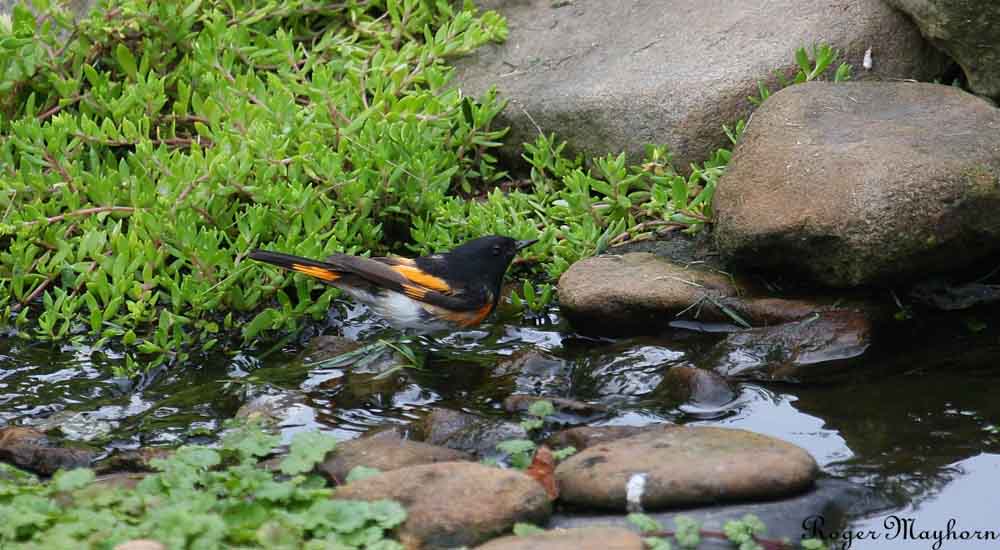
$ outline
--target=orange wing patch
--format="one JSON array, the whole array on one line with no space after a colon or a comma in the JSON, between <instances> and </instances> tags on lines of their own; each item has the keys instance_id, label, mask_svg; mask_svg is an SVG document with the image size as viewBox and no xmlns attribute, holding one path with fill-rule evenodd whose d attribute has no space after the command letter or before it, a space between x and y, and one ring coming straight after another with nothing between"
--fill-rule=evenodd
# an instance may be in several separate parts
<instances>
[{"instance_id":1,"label":"orange wing patch","mask_svg":"<svg viewBox=\"0 0 1000 550\"><path fill-rule=\"evenodd\" d=\"M402 275L407 279L420 286L425 288L443 293L451 293L452 289L450 285L441 278L431 275L412 265L395 265L390 267ZM408 295L417 299L422 298L419 296L414 296L410 295L410 285L404 285Z\"/></svg>"},{"instance_id":2,"label":"orange wing patch","mask_svg":"<svg viewBox=\"0 0 1000 550\"><path fill-rule=\"evenodd\" d=\"M294 263L289 267L293 270L318 279L329 282L333 282L340 278L340 274L337 272L332 270L314 266L308 266Z\"/></svg>"},{"instance_id":3,"label":"orange wing patch","mask_svg":"<svg viewBox=\"0 0 1000 550\"><path fill-rule=\"evenodd\" d=\"M416 300L424 300L429 292L428 290L419 286L414 285L404 284L402 287L405 295Z\"/></svg>"}]
</instances>

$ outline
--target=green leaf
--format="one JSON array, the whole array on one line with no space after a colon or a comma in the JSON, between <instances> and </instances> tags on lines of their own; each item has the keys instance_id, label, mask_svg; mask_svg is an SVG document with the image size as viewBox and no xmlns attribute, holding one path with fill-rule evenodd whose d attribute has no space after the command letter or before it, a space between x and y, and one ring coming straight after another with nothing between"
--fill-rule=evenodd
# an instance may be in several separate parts
<instances>
[{"instance_id":1,"label":"green leaf","mask_svg":"<svg viewBox=\"0 0 1000 550\"><path fill-rule=\"evenodd\" d=\"M119 43L115 50L115 55L120 67L130 79L137 80L137 70L136 61L134 56L127 46L121 43Z\"/></svg>"},{"instance_id":2,"label":"green leaf","mask_svg":"<svg viewBox=\"0 0 1000 550\"><path fill-rule=\"evenodd\" d=\"M36 18L24 2L19 2L14 5L12 16L11 28L14 34L18 36L32 36L35 32Z\"/></svg>"},{"instance_id":3,"label":"green leaf","mask_svg":"<svg viewBox=\"0 0 1000 550\"><path fill-rule=\"evenodd\" d=\"M631 513L627 516L627 520L638 528L642 533L663 531L663 527L661 523L648 515L640 513Z\"/></svg>"},{"instance_id":4,"label":"green leaf","mask_svg":"<svg viewBox=\"0 0 1000 550\"><path fill-rule=\"evenodd\" d=\"M95 479L95 475L92 470L85 468L78 468L71 470L59 470L53 477L51 483L53 490L60 492L70 492L81 488L91 483Z\"/></svg>"},{"instance_id":5,"label":"green leaf","mask_svg":"<svg viewBox=\"0 0 1000 550\"><path fill-rule=\"evenodd\" d=\"M336 439L326 434L316 431L298 433L293 437L290 447L290 453L280 464L281 471L286 474L291 475L309 472L319 463L323 461L328 453L334 450L336 443Z\"/></svg>"},{"instance_id":6,"label":"green leaf","mask_svg":"<svg viewBox=\"0 0 1000 550\"><path fill-rule=\"evenodd\" d=\"M544 533L544 529L529 523L517 522L513 528L513 534L516 536L527 536Z\"/></svg>"},{"instance_id":7,"label":"green leaf","mask_svg":"<svg viewBox=\"0 0 1000 550\"><path fill-rule=\"evenodd\" d=\"M556 411L554 406L549 400L538 400L531 404L528 409L528 414L542 418L553 415Z\"/></svg>"}]
</instances>

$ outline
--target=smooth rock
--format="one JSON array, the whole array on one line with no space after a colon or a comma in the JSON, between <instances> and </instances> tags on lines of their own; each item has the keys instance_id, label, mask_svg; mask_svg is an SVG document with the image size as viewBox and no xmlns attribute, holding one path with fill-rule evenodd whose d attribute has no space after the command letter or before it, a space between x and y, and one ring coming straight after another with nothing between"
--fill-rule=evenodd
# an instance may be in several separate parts
<instances>
[{"instance_id":1,"label":"smooth rock","mask_svg":"<svg viewBox=\"0 0 1000 550\"><path fill-rule=\"evenodd\" d=\"M809 488L818 473L818 466L809 453L794 445L771 437L737 429L677 426L670 425L644 431L638 435L587 448L564 461L555 469L563 503L580 507L622 510L640 507L651 511L668 507L729 501L773 498L791 495Z\"/></svg>"},{"instance_id":2,"label":"smooth rock","mask_svg":"<svg viewBox=\"0 0 1000 550\"><path fill-rule=\"evenodd\" d=\"M725 523L730 520L738 520L750 513L762 520L767 527L766 539L775 540L787 539L793 541L800 541L804 532L803 523L822 519L824 532L840 532L847 527L851 519L886 509L890 504L872 489L843 480L832 478L824 478L816 481L813 488L799 495L775 501L717 505L666 512L647 512L668 529L674 529L677 516L685 516L698 522L704 530L721 532ZM569 514L561 513L553 516L548 526L555 528L609 527L634 528L625 514ZM703 538L699 550L731 550L735 547L728 541L719 541Z\"/></svg>"},{"instance_id":3,"label":"smooth rock","mask_svg":"<svg viewBox=\"0 0 1000 550\"><path fill-rule=\"evenodd\" d=\"M63 436L70 440L81 441L89 441L106 438L118 425L118 421L111 421L107 419L98 411L70 411L64 410L51 415L32 426L43 432L58 430Z\"/></svg>"},{"instance_id":4,"label":"smooth rock","mask_svg":"<svg viewBox=\"0 0 1000 550\"><path fill-rule=\"evenodd\" d=\"M652 393L662 381L664 375L670 367L683 361L685 356L683 352L657 345L626 341L602 349L600 354L589 354L577 362L574 374L573 393L581 398L598 402L613 406L620 406L632 403Z\"/></svg>"},{"instance_id":5,"label":"smooth rock","mask_svg":"<svg viewBox=\"0 0 1000 550\"><path fill-rule=\"evenodd\" d=\"M787 76L795 69L794 53L797 48L825 41L846 52L844 59L860 69L865 49L876 44L876 62L872 71L876 77L928 79L938 74L942 58L921 36L913 23L880 0L832 0L821 4L791 0L747 0L736 3L719 0L675 0L667 2L577 0L570 2L485 0L479 5L498 9L508 19L509 36L504 44L483 46L464 59L457 60L456 85L469 95L477 96L494 86L509 103L494 125L511 127L501 154L521 163L522 142L533 142L540 133L554 134L570 143L572 150L604 156L609 151L625 151L637 162L648 143L667 144L677 167L687 172L690 163L704 161L713 150L729 143L720 127L746 117L752 108L747 96L756 95L758 81L776 82L775 71Z\"/></svg>"},{"instance_id":6,"label":"smooth rock","mask_svg":"<svg viewBox=\"0 0 1000 550\"><path fill-rule=\"evenodd\" d=\"M41 432L32 428L12 426L0 429L0 460L25 469L45 475L50 475L61 469L70 469L82 467L89 467L97 455L96 451L90 449L60 446Z\"/></svg>"},{"instance_id":7,"label":"smooth rock","mask_svg":"<svg viewBox=\"0 0 1000 550\"><path fill-rule=\"evenodd\" d=\"M353 468L359 466L375 468L384 472L415 465L466 460L472 460L471 456L464 452L420 442L386 436L365 437L338 443L334 451L328 454L325 460L317 466L317 470L334 483L342 483Z\"/></svg>"},{"instance_id":8,"label":"smooth rock","mask_svg":"<svg viewBox=\"0 0 1000 550\"><path fill-rule=\"evenodd\" d=\"M793 299L758 294L759 290L743 280L701 261L686 263L657 254L636 252L619 256L607 255L588 258L575 263L561 276L558 287L561 310L575 327L583 332L604 335L629 335L655 332L681 320L757 326L792 321L837 308L836 300L823 298ZM865 300L856 300L853 309L877 312L879 308Z\"/></svg>"},{"instance_id":9,"label":"smooth rock","mask_svg":"<svg viewBox=\"0 0 1000 550\"><path fill-rule=\"evenodd\" d=\"M969 0L889 0L889 4L898 8L913 18L922 33L929 41L952 57L962 68L968 80L969 86L974 92L1000 99L1000 3L993 1Z\"/></svg>"},{"instance_id":10,"label":"smooth rock","mask_svg":"<svg viewBox=\"0 0 1000 550\"><path fill-rule=\"evenodd\" d=\"M404 545L423 548L448 548L478 544L510 530L516 522L545 523L551 512L550 500L541 485L521 472L490 467L472 462L442 462L398 469L344 485L335 491L334 498L362 500L392 499L400 502L407 509L408 519L397 531Z\"/></svg>"},{"instance_id":11,"label":"smooth rock","mask_svg":"<svg viewBox=\"0 0 1000 550\"><path fill-rule=\"evenodd\" d=\"M847 311L820 313L804 320L770 327L760 327L730 334L702 359L705 366L726 377L768 381L774 380L785 381L829 380L831 376L856 364L852 360L860 357L871 347L872 325L863 314Z\"/></svg>"},{"instance_id":12,"label":"smooth rock","mask_svg":"<svg viewBox=\"0 0 1000 550\"><path fill-rule=\"evenodd\" d=\"M469 453L481 458L496 457L502 454L495 448L498 443L513 439L527 439L527 432L518 424L502 420L481 417L467 413L447 409L435 408L414 427L414 438L423 442Z\"/></svg>"},{"instance_id":13,"label":"smooth rock","mask_svg":"<svg viewBox=\"0 0 1000 550\"><path fill-rule=\"evenodd\" d=\"M645 548L642 538L635 532L624 528L606 527L584 527L568 529L556 529L537 534L522 536L508 536L495 539L485 544L478 546L473 550L641 550Z\"/></svg>"},{"instance_id":14,"label":"smooth rock","mask_svg":"<svg viewBox=\"0 0 1000 550\"><path fill-rule=\"evenodd\" d=\"M633 426L580 426L559 431L552 434L547 440L547 444L551 447L557 449L568 447L573 447L579 450L636 435L648 428Z\"/></svg>"},{"instance_id":15,"label":"smooth rock","mask_svg":"<svg viewBox=\"0 0 1000 550\"><path fill-rule=\"evenodd\" d=\"M714 321L728 319L711 306L710 300L737 294L738 290L727 275L699 267L678 265L649 253L628 253L620 256L610 255L591 257L574 263L560 278L558 285L558 295L561 310L576 329L608 335L628 334L636 330L649 330L665 326L683 311L689 312L692 318ZM703 311L705 316L696 316Z\"/></svg>"},{"instance_id":16,"label":"smooth rock","mask_svg":"<svg viewBox=\"0 0 1000 550\"><path fill-rule=\"evenodd\" d=\"M138 485L148 474L146 473L124 472L116 473L98 476L91 485L83 489L85 491L95 491L111 489L118 490L125 489L130 490L135 489Z\"/></svg>"},{"instance_id":17,"label":"smooth rock","mask_svg":"<svg viewBox=\"0 0 1000 550\"><path fill-rule=\"evenodd\" d=\"M725 378L710 370L690 366L678 365L669 369L656 393L664 395L674 402L679 403L690 403L701 406L718 407L730 402L736 397L736 392Z\"/></svg>"},{"instance_id":18,"label":"smooth rock","mask_svg":"<svg viewBox=\"0 0 1000 550\"><path fill-rule=\"evenodd\" d=\"M595 421L609 414L610 410L607 406L572 399L553 397L544 397L531 395L513 394L504 399L503 406L507 412L527 415L532 404L541 401L547 401L552 404L555 412L545 418L545 422L557 424L582 424Z\"/></svg>"},{"instance_id":19,"label":"smooth rock","mask_svg":"<svg viewBox=\"0 0 1000 550\"><path fill-rule=\"evenodd\" d=\"M174 449L163 447L145 447L137 449L123 450L116 451L93 466L98 473L124 472L151 472L155 470L151 464L153 460L168 458L174 454Z\"/></svg>"},{"instance_id":20,"label":"smooth rock","mask_svg":"<svg viewBox=\"0 0 1000 550\"><path fill-rule=\"evenodd\" d=\"M871 284L895 284L962 267L1000 250L1000 111L979 98L949 86L913 83L852 82L837 84L816 82L792 86L773 95L755 114L715 192L716 240L721 252L736 266L791 272L830 286L847 287Z\"/></svg>"},{"instance_id":21,"label":"smooth rock","mask_svg":"<svg viewBox=\"0 0 1000 550\"><path fill-rule=\"evenodd\" d=\"M960 310L1000 302L1000 284L987 284L979 282L953 283L941 280L930 280L918 284L911 288L909 295L916 300L923 304L939 310L948 311Z\"/></svg>"},{"instance_id":22,"label":"smooth rock","mask_svg":"<svg viewBox=\"0 0 1000 550\"><path fill-rule=\"evenodd\" d=\"M273 427L298 426L309 423L315 416L315 410L307 404L307 398L304 393L292 390L283 390L276 393L268 393L257 396L240 407L235 413L235 417L252 421L257 421L266 426Z\"/></svg>"},{"instance_id":23,"label":"smooth rock","mask_svg":"<svg viewBox=\"0 0 1000 550\"><path fill-rule=\"evenodd\" d=\"M508 380L514 393L529 393L537 395L567 396L570 387L573 365L565 360L535 349L528 348L516 352L512 355L499 361L493 371L494 377L494 384L501 384Z\"/></svg>"}]
</instances>

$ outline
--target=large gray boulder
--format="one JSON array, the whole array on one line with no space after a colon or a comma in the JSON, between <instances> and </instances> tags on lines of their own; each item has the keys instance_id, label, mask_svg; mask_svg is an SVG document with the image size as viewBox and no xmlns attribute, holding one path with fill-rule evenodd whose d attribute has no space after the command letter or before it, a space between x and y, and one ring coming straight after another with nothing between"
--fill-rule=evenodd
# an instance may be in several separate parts
<instances>
[{"instance_id":1,"label":"large gray boulder","mask_svg":"<svg viewBox=\"0 0 1000 550\"><path fill-rule=\"evenodd\" d=\"M1000 250L1000 111L982 99L952 87L932 84L859 82L842 84L814 83L793 86L772 96L755 115L718 186L715 198L717 244L723 255L735 264L799 273L821 283L838 287L898 283L965 266Z\"/></svg>"},{"instance_id":2,"label":"large gray boulder","mask_svg":"<svg viewBox=\"0 0 1000 550\"><path fill-rule=\"evenodd\" d=\"M661 1L639 0L482 0L480 6L498 9L508 20L510 35L504 44L483 47L458 63L456 84L468 95L478 95L495 85L509 104L498 122L511 127L505 155L516 158L521 154L521 143L534 141L540 131L567 140L573 150L601 155L625 149L634 160L642 155L645 143L667 144L675 156L675 165L685 170L690 162L701 162L716 148L728 143L720 127L747 116L752 106L746 97L756 94L758 81L775 82L774 72L793 73L795 49L824 42L842 50L859 72L866 49L874 47L874 66L870 74L877 77L928 79L939 73L943 57L925 41L909 19L880 0L833 0L825 2L804 2L800 0L681 0Z\"/></svg>"},{"instance_id":3,"label":"large gray boulder","mask_svg":"<svg viewBox=\"0 0 1000 550\"><path fill-rule=\"evenodd\" d=\"M889 0L889 3L904 11L914 19L921 31L933 44L949 54L960 65L967 76L970 88L977 93L1000 99L1000 2L976 0Z\"/></svg>"}]
</instances>

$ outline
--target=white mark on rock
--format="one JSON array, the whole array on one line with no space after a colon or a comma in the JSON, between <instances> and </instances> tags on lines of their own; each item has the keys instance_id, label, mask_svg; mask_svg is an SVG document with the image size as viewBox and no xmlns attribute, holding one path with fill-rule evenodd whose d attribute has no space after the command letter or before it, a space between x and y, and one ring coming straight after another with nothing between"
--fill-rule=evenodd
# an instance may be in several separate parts
<instances>
[{"instance_id":1,"label":"white mark on rock","mask_svg":"<svg viewBox=\"0 0 1000 550\"><path fill-rule=\"evenodd\" d=\"M866 51L864 55L862 65L865 70L871 70L873 66L872 51L872 47L869 47Z\"/></svg>"},{"instance_id":2,"label":"white mark on rock","mask_svg":"<svg viewBox=\"0 0 1000 550\"><path fill-rule=\"evenodd\" d=\"M626 485L626 497L627 511L631 513L641 513L643 510L641 502L645 489L647 473L640 473L638 474L633 474L629 479Z\"/></svg>"}]
</instances>

